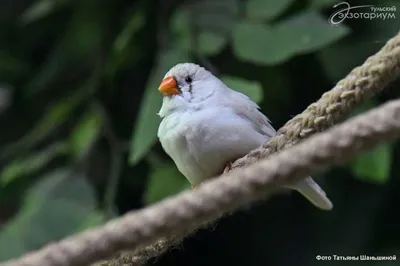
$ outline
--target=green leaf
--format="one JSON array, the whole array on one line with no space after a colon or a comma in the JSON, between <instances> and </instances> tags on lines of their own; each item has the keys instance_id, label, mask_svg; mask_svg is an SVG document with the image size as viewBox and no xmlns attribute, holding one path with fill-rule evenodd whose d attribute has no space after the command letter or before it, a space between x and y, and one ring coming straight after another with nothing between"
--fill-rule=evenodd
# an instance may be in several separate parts
<instances>
[{"instance_id":1,"label":"green leaf","mask_svg":"<svg viewBox=\"0 0 400 266\"><path fill-rule=\"evenodd\" d=\"M182 175L174 164L166 164L162 165L159 165L156 167L153 166L152 172L150 174L147 187L144 196L144 200L146 204L153 203L162 199L168 196L176 194L181 191L190 187L190 184L184 176Z\"/></svg>"},{"instance_id":2,"label":"green leaf","mask_svg":"<svg viewBox=\"0 0 400 266\"><path fill-rule=\"evenodd\" d=\"M129 45L135 33L139 30L145 25L145 21L144 16L140 13L134 13L120 34L117 36L113 45L113 52L117 54L124 54L125 49L129 49Z\"/></svg>"},{"instance_id":3,"label":"green leaf","mask_svg":"<svg viewBox=\"0 0 400 266\"><path fill-rule=\"evenodd\" d=\"M371 55L377 52L392 36L396 35L399 31L398 25L391 20L383 20L378 19L374 20L364 20L361 29L354 30L354 33L342 40L318 52L317 56L325 72L332 81L337 81L345 76L354 68L360 65ZM394 6L395 2L393 1L386 1L381 6Z\"/></svg>"},{"instance_id":4,"label":"green leaf","mask_svg":"<svg viewBox=\"0 0 400 266\"><path fill-rule=\"evenodd\" d=\"M19 78L22 73L26 73L28 69L27 62L21 58L19 58L9 52L3 51L0 50L0 75L5 78L6 77L8 78L13 77L19 75Z\"/></svg>"},{"instance_id":5,"label":"green leaf","mask_svg":"<svg viewBox=\"0 0 400 266\"><path fill-rule=\"evenodd\" d=\"M96 210L96 201L94 192L83 176L70 176L71 172L66 170L56 170L39 181L34 187L30 188L25 198L24 203L19 213L6 224L0 233L0 261L6 260L21 255L26 252L38 248L51 241L54 241L66 236L84 229L88 226L99 225L102 221L98 218L102 216Z\"/></svg>"},{"instance_id":6,"label":"green leaf","mask_svg":"<svg viewBox=\"0 0 400 266\"><path fill-rule=\"evenodd\" d=\"M224 36L214 33L210 31L204 31L199 34L198 39L198 43L199 53L209 56L215 55L219 53L226 45L228 40L226 36Z\"/></svg>"},{"instance_id":7,"label":"green leaf","mask_svg":"<svg viewBox=\"0 0 400 266\"><path fill-rule=\"evenodd\" d=\"M62 154L66 154L68 150L67 144L63 143L57 143L46 149L42 151L29 156L25 158L19 159L13 161L4 168L0 175L0 185L5 186L19 177L31 174L39 170L49 163L53 159L58 156Z\"/></svg>"},{"instance_id":8,"label":"green leaf","mask_svg":"<svg viewBox=\"0 0 400 266\"><path fill-rule=\"evenodd\" d=\"M345 36L350 31L346 27L341 25L334 27L329 24L327 20L317 13L311 11L298 14L283 21L273 27L257 23L242 22L236 28L233 41L233 48L235 55L244 60L258 64L271 65L282 63L295 55L313 52L318 50L332 43Z\"/></svg>"},{"instance_id":9,"label":"green leaf","mask_svg":"<svg viewBox=\"0 0 400 266\"><path fill-rule=\"evenodd\" d=\"M145 26L145 13L142 8L138 8L130 16L121 32L117 35L111 49L110 57L105 63L105 70L111 83L113 83L113 80L116 73L127 64L131 64L133 61L137 61L141 58L140 54L139 47L135 41L137 36L138 31Z\"/></svg>"},{"instance_id":10,"label":"green leaf","mask_svg":"<svg viewBox=\"0 0 400 266\"><path fill-rule=\"evenodd\" d=\"M174 42L182 49L192 52L196 52L208 56L216 55L227 45L230 34L231 25L216 31L216 27L221 27L221 24L231 24L228 20L218 24L215 19L211 19L204 21L194 18L189 8L181 9L177 10L172 18L171 23L172 32L174 37ZM192 44L196 37L197 45L195 46ZM200 17L204 20L204 16ZM193 35L197 33L197 37ZM197 51L194 50L196 47Z\"/></svg>"},{"instance_id":11,"label":"green leaf","mask_svg":"<svg viewBox=\"0 0 400 266\"><path fill-rule=\"evenodd\" d=\"M291 53L289 49L283 48L286 44L281 42L278 36L276 36L276 32L272 27L261 24L246 22L242 21L235 29L233 37L233 49L234 53L238 58L257 64L273 65L283 61L290 57Z\"/></svg>"},{"instance_id":12,"label":"green leaf","mask_svg":"<svg viewBox=\"0 0 400 266\"><path fill-rule=\"evenodd\" d=\"M192 33L190 30L190 23L189 12L188 10L184 8L180 8L175 11L171 19L171 27L172 41L175 45L180 47L180 49L183 49L187 51L191 51L192 49L192 42L191 44Z\"/></svg>"},{"instance_id":13,"label":"green leaf","mask_svg":"<svg viewBox=\"0 0 400 266\"><path fill-rule=\"evenodd\" d=\"M104 32L101 28L104 28L105 20L102 16L103 15L100 11L94 16L90 15L96 12L96 7L90 4L90 1L85 1L80 4L68 24L67 29L53 49L48 55L41 66L37 66L39 69L38 73L29 81L24 92L27 96L32 96L43 90L53 88L57 83L77 74L79 71L84 73L96 68L98 61L95 56L99 51Z\"/></svg>"},{"instance_id":14,"label":"green leaf","mask_svg":"<svg viewBox=\"0 0 400 266\"><path fill-rule=\"evenodd\" d=\"M385 183L388 179L390 175L391 166L392 160L392 150L393 148L391 143L384 143L371 150L360 154L352 160L349 164L350 169L354 175L361 179L369 182L380 183ZM357 108L352 112L352 116L355 116L365 112L377 106L377 103L373 100L368 100L362 105Z\"/></svg>"},{"instance_id":15,"label":"green leaf","mask_svg":"<svg viewBox=\"0 0 400 266\"><path fill-rule=\"evenodd\" d=\"M285 20L282 20L277 26L277 31L282 40L286 40L290 41L292 53L297 54L307 53L316 51L337 41L350 33L350 29L343 25L332 26L325 17L316 12L309 11L299 13Z\"/></svg>"},{"instance_id":16,"label":"green leaf","mask_svg":"<svg viewBox=\"0 0 400 266\"><path fill-rule=\"evenodd\" d=\"M73 131L70 137L70 147L73 154L78 158L82 158L82 156L86 155L89 150L97 139L99 135L104 121L100 113L97 108L93 108L85 114L80 120Z\"/></svg>"},{"instance_id":17,"label":"green leaf","mask_svg":"<svg viewBox=\"0 0 400 266\"><path fill-rule=\"evenodd\" d=\"M311 0L310 7L314 9L320 9L328 7L332 7L336 4L340 3L342 1L334 0Z\"/></svg>"},{"instance_id":18,"label":"green leaf","mask_svg":"<svg viewBox=\"0 0 400 266\"><path fill-rule=\"evenodd\" d=\"M43 18L47 16L53 12L66 2L65 0L40 0L42 1L37 1L35 2L29 7L27 9L21 16L20 18L22 22L26 24L34 22Z\"/></svg>"},{"instance_id":19,"label":"green leaf","mask_svg":"<svg viewBox=\"0 0 400 266\"><path fill-rule=\"evenodd\" d=\"M81 104L84 99L90 96L97 84L97 75L93 74L88 80L86 84L77 90L74 94L69 97L66 97L50 105L43 116L33 129L28 132L17 142L9 145L3 149L0 158L5 158L19 152L28 150L36 144L44 139L56 129L61 124L71 117L71 113Z\"/></svg>"},{"instance_id":20,"label":"green leaf","mask_svg":"<svg viewBox=\"0 0 400 266\"><path fill-rule=\"evenodd\" d=\"M282 0L278 1L274 0L248 0L246 6L246 13L248 18L259 20L259 19L268 20L275 18L280 15L283 11L287 9L293 1L294 0Z\"/></svg>"},{"instance_id":21,"label":"green leaf","mask_svg":"<svg viewBox=\"0 0 400 266\"><path fill-rule=\"evenodd\" d=\"M132 137L129 162L133 164L137 163L148 151L157 139L157 129L160 122L160 118L157 115L162 103L162 95L157 90L160 83L166 72L171 68L178 63L188 61L189 55L180 49L170 50L160 54L158 61L151 74L146 89L144 96L141 103L138 117L135 123L134 130Z\"/></svg>"},{"instance_id":22,"label":"green leaf","mask_svg":"<svg viewBox=\"0 0 400 266\"><path fill-rule=\"evenodd\" d=\"M197 26L200 31L204 30L208 30L225 35L230 33L236 22L237 16L239 13L239 9L240 1L236 0L220 0L216 1L212 0L202 0L200 1L196 1L188 5L186 9L191 22L192 23Z\"/></svg>"},{"instance_id":23,"label":"green leaf","mask_svg":"<svg viewBox=\"0 0 400 266\"><path fill-rule=\"evenodd\" d=\"M376 147L372 150L361 154L356 157L351 163L350 168L354 175L363 180L376 183L386 183L390 175L391 164L392 160L392 145L389 143L385 143Z\"/></svg>"},{"instance_id":24,"label":"green leaf","mask_svg":"<svg viewBox=\"0 0 400 266\"><path fill-rule=\"evenodd\" d=\"M237 77L229 76L222 76L221 79L226 85L232 89L242 93L246 95L254 101L254 102L259 103L262 101L263 97L263 92L262 85L257 81L251 81Z\"/></svg>"}]
</instances>

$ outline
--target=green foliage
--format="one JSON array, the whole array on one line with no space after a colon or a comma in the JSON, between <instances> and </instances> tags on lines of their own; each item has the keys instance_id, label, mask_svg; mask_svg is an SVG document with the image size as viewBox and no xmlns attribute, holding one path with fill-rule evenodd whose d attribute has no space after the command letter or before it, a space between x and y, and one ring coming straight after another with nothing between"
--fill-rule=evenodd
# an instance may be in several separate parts
<instances>
[{"instance_id":1,"label":"green foliage","mask_svg":"<svg viewBox=\"0 0 400 266\"><path fill-rule=\"evenodd\" d=\"M0 175L0 186L5 186L19 177L28 175L33 173L41 169L53 159L57 156L61 154L66 154L68 151L68 146L64 143L57 143L44 150L33 154L21 159L17 159L8 164L2 171Z\"/></svg>"},{"instance_id":2,"label":"green foliage","mask_svg":"<svg viewBox=\"0 0 400 266\"><path fill-rule=\"evenodd\" d=\"M340 3L340 1L334 0L311 0L310 6L313 8L320 8L331 7L335 5L336 4Z\"/></svg>"},{"instance_id":3,"label":"green foliage","mask_svg":"<svg viewBox=\"0 0 400 266\"><path fill-rule=\"evenodd\" d=\"M21 16L20 18L22 22L26 24L34 22L43 18L54 12L56 10L64 3L67 1L63 0L41 0L36 2L35 2L29 7L26 10Z\"/></svg>"},{"instance_id":4,"label":"green foliage","mask_svg":"<svg viewBox=\"0 0 400 266\"><path fill-rule=\"evenodd\" d=\"M198 52L205 55L209 56L218 54L226 45L227 43L227 37L223 36L220 35L210 31L204 31L199 34L198 39L198 43L199 48Z\"/></svg>"},{"instance_id":5,"label":"green foliage","mask_svg":"<svg viewBox=\"0 0 400 266\"><path fill-rule=\"evenodd\" d=\"M103 118L100 113L98 109L93 108L90 111L83 115L83 116L77 124L70 137L70 147L71 151L75 156L79 158L86 154L92 146L94 142L99 136L103 121Z\"/></svg>"},{"instance_id":6,"label":"green foliage","mask_svg":"<svg viewBox=\"0 0 400 266\"><path fill-rule=\"evenodd\" d=\"M237 57L243 60L259 64L276 64L288 58L290 52L285 48L282 49L282 44L278 41L275 30L271 26L243 21L237 27L234 34L233 45L234 52ZM258 41L249 42L248 40L258 39Z\"/></svg>"},{"instance_id":7,"label":"green foliage","mask_svg":"<svg viewBox=\"0 0 400 266\"><path fill-rule=\"evenodd\" d=\"M389 37L398 33L399 29L398 25L388 20L374 20L365 22L363 28L356 31L350 36L341 40L322 50L317 53L318 57L325 72L332 81L337 81L349 73L356 65L361 64L372 54L376 52L386 42ZM387 6L394 6L394 1L386 1L384 5ZM365 34L367 30L369 34Z\"/></svg>"},{"instance_id":8,"label":"green foliage","mask_svg":"<svg viewBox=\"0 0 400 266\"><path fill-rule=\"evenodd\" d=\"M165 198L165 197L170 196L176 194L181 191L190 187L190 183L188 181L178 170L174 164L163 164L155 166L150 174L148 184L145 193L144 201L146 204L150 204Z\"/></svg>"},{"instance_id":9,"label":"green foliage","mask_svg":"<svg viewBox=\"0 0 400 266\"><path fill-rule=\"evenodd\" d=\"M2 261L39 247L50 241L57 240L70 234L101 223L102 219L101 214L96 211L96 203L93 191L90 185L85 181L84 177L79 175L72 177L70 171L60 169L48 174L27 192L23 206L17 215L8 222L0 233L0 261Z\"/></svg>"},{"instance_id":10,"label":"green foliage","mask_svg":"<svg viewBox=\"0 0 400 266\"><path fill-rule=\"evenodd\" d=\"M236 29L233 42L235 54L243 60L258 64L272 65L282 63L296 55L313 52L318 50L342 38L349 33L349 29L342 25L332 28L328 21L316 12L309 11L297 14L274 25L268 25L243 21ZM257 41L251 42L247 41L257 39Z\"/></svg>"},{"instance_id":11,"label":"green foliage","mask_svg":"<svg viewBox=\"0 0 400 266\"><path fill-rule=\"evenodd\" d=\"M143 13L143 10L139 9L132 14L130 16L121 32L117 35L112 45L110 55L105 67L108 78L112 80L118 71L118 69L123 67L130 63L131 61L135 61L140 59L139 51L136 43L135 42L135 38L139 30L144 26L145 20Z\"/></svg>"},{"instance_id":12,"label":"green foliage","mask_svg":"<svg viewBox=\"0 0 400 266\"><path fill-rule=\"evenodd\" d=\"M221 76L221 80L230 88L240 92L246 95L251 99L257 103L261 102L263 98L263 92L262 87L260 83L256 81L251 81L237 77L229 76Z\"/></svg>"},{"instance_id":13,"label":"green foliage","mask_svg":"<svg viewBox=\"0 0 400 266\"><path fill-rule=\"evenodd\" d=\"M293 0L283 0L279 1L267 0L248 0L246 6L246 12L247 16L251 19L260 20L258 19L267 20L271 20L277 17L278 16L287 8L293 3Z\"/></svg>"},{"instance_id":14,"label":"green foliage","mask_svg":"<svg viewBox=\"0 0 400 266\"><path fill-rule=\"evenodd\" d=\"M390 176L390 172L392 163L392 159L393 147L392 143L383 143L378 146L367 152L362 153L355 157L349 164L349 168L355 176L361 180L374 183L383 184L387 182ZM357 115L367 111L372 108L377 106L376 101L367 101L361 106L353 111L353 115Z\"/></svg>"},{"instance_id":15,"label":"green foliage","mask_svg":"<svg viewBox=\"0 0 400 266\"><path fill-rule=\"evenodd\" d=\"M392 159L392 143L385 143L376 147L372 150L361 154L356 157L351 164L350 168L355 176L363 180L376 183L385 183L388 181L390 174Z\"/></svg>"},{"instance_id":16,"label":"green foliage","mask_svg":"<svg viewBox=\"0 0 400 266\"><path fill-rule=\"evenodd\" d=\"M42 90L50 88L56 82L64 81L67 75L68 78L68 70L72 68L76 68L83 72L91 68L95 68L96 61L94 57L96 50L94 47L99 47L103 32L101 30L104 22L101 18L101 13L96 16L88 16L88 12L92 12L90 4L82 5L82 8L75 12L68 25L68 28L54 49L50 54L36 75L27 85L26 91L27 95L32 95Z\"/></svg>"},{"instance_id":17,"label":"green foliage","mask_svg":"<svg viewBox=\"0 0 400 266\"><path fill-rule=\"evenodd\" d=\"M218 54L228 43L232 28L234 28L236 20L237 9L235 8L236 4L236 0L226 0L222 1L203 1L194 3L177 10L172 17L171 22L171 30L174 37L172 42L179 46L180 49L184 49L189 52L206 56L210 56ZM204 11L201 16L198 13Z\"/></svg>"}]
</instances>

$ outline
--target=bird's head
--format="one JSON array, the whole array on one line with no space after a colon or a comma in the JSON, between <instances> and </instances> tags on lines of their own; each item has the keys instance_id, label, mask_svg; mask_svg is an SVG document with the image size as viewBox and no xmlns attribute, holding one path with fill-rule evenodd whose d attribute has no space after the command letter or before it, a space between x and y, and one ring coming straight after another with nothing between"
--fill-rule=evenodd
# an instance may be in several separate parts
<instances>
[{"instance_id":1,"label":"bird's head","mask_svg":"<svg viewBox=\"0 0 400 266\"><path fill-rule=\"evenodd\" d=\"M158 89L164 95L163 105L159 113L161 117L166 115L165 114L173 110L178 110L191 107L192 106L197 105L209 99L212 95L221 91L226 87L220 80L204 68L194 63L179 63L169 70L164 77Z\"/></svg>"}]
</instances>

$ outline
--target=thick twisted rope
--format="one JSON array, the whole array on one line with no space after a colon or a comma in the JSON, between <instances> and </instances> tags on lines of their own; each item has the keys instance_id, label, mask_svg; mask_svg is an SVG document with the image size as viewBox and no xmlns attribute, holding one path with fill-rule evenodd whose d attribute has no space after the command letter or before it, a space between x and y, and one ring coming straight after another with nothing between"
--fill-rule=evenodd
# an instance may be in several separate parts
<instances>
[{"instance_id":1,"label":"thick twisted rope","mask_svg":"<svg viewBox=\"0 0 400 266\"><path fill-rule=\"evenodd\" d=\"M83 266L107 257L122 249L140 247L169 234L179 234L205 222L208 222L260 198L266 193L266 189L272 189L295 182L311 174L311 171L332 164L343 162L360 151L371 147L384 140L392 140L400 137L400 99L386 104L382 107L372 110L326 132L318 134L292 147L258 162L248 167L238 169L205 183L196 190L186 191L144 209L132 212L108 223L104 226L96 229L88 230L76 236L70 237L57 243L49 245L38 251L30 253L18 259L1 265L6 266Z\"/></svg>"},{"instance_id":2,"label":"thick twisted rope","mask_svg":"<svg viewBox=\"0 0 400 266\"><path fill-rule=\"evenodd\" d=\"M249 165L283 148L294 144L300 140L316 132L320 132L343 120L355 107L373 95L382 90L391 82L400 76L400 33L388 41L384 47L379 52L374 55L369 57L361 66L355 68L343 79L338 82L334 88L323 94L321 98L316 102L309 105L305 111L291 119L278 131L276 136L268 141L261 147L251 152L242 158L235 161L232 165L231 169L239 168L245 165Z\"/></svg>"},{"instance_id":3,"label":"thick twisted rope","mask_svg":"<svg viewBox=\"0 0 400 266\"><path fill-rule=\"evenodd\" d=\"M369 58L360 66L354 69L343 79L338 82L334 88L327 92L316 102L307 107L307 109L287 122L283 127L278 130L277 135L269 140L261 147L251 152L246 156L235 161L232 165L231 170L249 165L277 151L294 144L300 140L316 132L320 132L345 119L355 107L361 104L368 98L383 90L387 85L395 79L400 76L400 35L397 35L388 41L384 47L377 53ZM100 264L112 266L117 265L141 265L151 258L156 257L168 250L168 248L181 241L182 236L171 236L159 240L153 244L137 250L125 252L118 255L108 262Z\"/></svg>"}]
</instances>

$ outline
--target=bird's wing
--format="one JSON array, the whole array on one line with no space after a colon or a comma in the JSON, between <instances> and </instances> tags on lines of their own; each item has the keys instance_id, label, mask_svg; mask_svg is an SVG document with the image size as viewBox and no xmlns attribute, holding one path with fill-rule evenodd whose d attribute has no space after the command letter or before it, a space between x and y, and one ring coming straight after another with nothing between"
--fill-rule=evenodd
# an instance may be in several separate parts
<instances>
[{"instance_id":1,"label":"bird's wing","mask_svg":"<svg viewBox=\"0 0 400 266\"><path fill-rule=\"evenodd\" d=\"M244 119L250 121L253 125L255 130L261 134L269 138L273 137L276 133L275 129L272 127L271 122L264 114L260 112L258 105L245 95L236 91L230 90L228 97L225 97L225 101L224 103L227 107L231 107L236 114Z\"/></svg>"}]
</instances>

